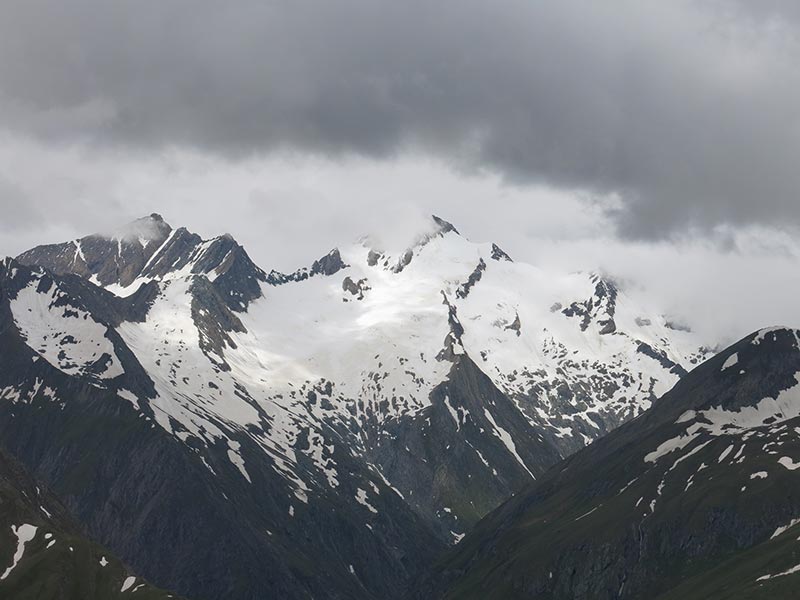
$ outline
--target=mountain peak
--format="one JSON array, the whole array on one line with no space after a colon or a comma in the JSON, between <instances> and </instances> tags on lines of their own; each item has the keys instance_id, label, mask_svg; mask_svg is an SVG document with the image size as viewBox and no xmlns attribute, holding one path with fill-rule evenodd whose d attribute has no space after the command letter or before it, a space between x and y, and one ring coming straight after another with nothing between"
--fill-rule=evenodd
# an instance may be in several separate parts
<instances>
[{"instance_id":1,"label":"mountain peak","mask_svg":"<svg viewBox=\"0 0 800 600\"><path fill-rule=\"evenodd\" d=\"M434 239L443 237L450 233L460 236L458 230L449 222L435 215L431 215L431 221L434 227L432 229L428 228L418 236L414 243L403 252L392 268L394 272L399 273L411 262L414 257L420 250Z\"/></svg>"},{"instance_id":2,"label":"mountain peak","mask_svg":"<svg viewBox=\"0 0 800 600\"><path fill-rule=\"evenodd\" d=\"M340 252L338 248L334 248L330 252L313 263L310 274L312 275L317 274L331 275L348 266L342 259Z\"/></svg>"},{"instance_id":3,"label":"mountain peak","mask_svg":"<svg viewBox=\"0 0 800 600\"><path fill-rule=\"evenodd\" d=\"M438 228L437 233L445 234L443 233L453 232L460 235L459 231L449 222L441 218L436 215L431 215L432 220L436 224Z\"/></svg>"},{"instance_id":4,"label":"mountain peak","mask_svg":"<svg viewBox=\"0 0 800 600\"><path fill-rule=\"evenodd\" d=\"M132 242L138 241L140 245L144 247L153 242L163 242L168 236L172 230L171 226L165 222L163 218L157 213L154 213L137 219L114 231L109 237L113 240Z\"/></svg>"},{"instance_id":5,"label":"mountain peak","mask_svg":"<svg viewBox=\"0 0 800 600\"><path fill-rule=\"evenodd\" d=\"M260 295L259 282L266 279L265 275L252 261L238 242L228 233L206 240L182 226L175 230L157 213L152 213L126 224L110 234L95 234L65 243L35 247L17 257L22 264L42 266L56 274L76 274L119 295L127 295L136 291L142 283L152 280L161 280L175 274L204 275L224 291L225 301L231 308L242 310L250 300Z\"/></svg>"},{"instance_id":6,"label":"mountain peak","mask_svg":"<svg viewBox=\"0 0 800 600\"><path fill-rule=\"evenodd\" d=\"M675 423L688 432L687 440L709 430L713 435L748 430L770 424L776 424L800 415L800 331L787 327L769 327L752 333L691 372L670 391L659 400L657 406L673 418ZM687 391L703 388L713 392L701 394Z\"/></svg>"},{"instance_id":7,"label":"mountain peak","mask_svg":"<svg viewBox=\"0 0 800 600\"><path fill-rule=\"evenodd\" d=\"M110 233L97 233L63 243L38 246L21 254L17 258L21 264L32 266L41 266L58 275L76 274L103 286L114 285L125 287L129 285L137 278L152 256L172 234L172 228L156 213L137 219Z\"/></svg>"},{"instance_id":8,"label":"mountain peak","mask_svg":"<svg viewBox=\"0 0 800 600\"><path fill-rule=\"evenodd\" d=\"M513 262L510 256L496 244L492 242L491 258L495 260L500 261Z\"/></svg>"}]
</instances>

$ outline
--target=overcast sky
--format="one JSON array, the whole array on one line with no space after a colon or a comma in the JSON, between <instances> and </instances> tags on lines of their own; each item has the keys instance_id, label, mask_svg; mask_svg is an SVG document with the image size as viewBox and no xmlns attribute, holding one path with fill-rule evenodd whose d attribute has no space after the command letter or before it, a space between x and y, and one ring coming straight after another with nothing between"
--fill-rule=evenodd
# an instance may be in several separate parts
<instances>
[{"instance_id":1,"label":"overcast sky","mask_svg":"<svg viewBox=\"0 0 800 600\"><path fill-rule=\"evenodd\" d=\"M14 254L36 243L57 241L112 227L153 210L204 235L232 232L264 268L292 269L365 232L379 235L387 245L403 246L432 211L451 221L471 239L495 241L518 259L558 269L603 269L644 290L713 335L739 336L758 326L781 322L798 326L800 184L800 4L787 0L617 0L610 2L567 0L336 0L162 0L158 2L86 0L4 0L0 28L0 254Z\"/></svg>"}]
</instances>

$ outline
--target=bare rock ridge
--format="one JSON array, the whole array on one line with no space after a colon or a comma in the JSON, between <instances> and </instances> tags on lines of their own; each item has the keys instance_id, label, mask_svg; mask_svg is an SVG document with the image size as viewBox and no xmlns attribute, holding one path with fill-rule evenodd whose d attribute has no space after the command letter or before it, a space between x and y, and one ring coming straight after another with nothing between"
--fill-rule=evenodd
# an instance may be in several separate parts
<instances>
[{"instance_id":1,"label":"bare rock ridge","mask_svg":"<svg viewBox=\"0 0 800 600\"><path fill-rule=\"evenodd\" d=\"M248 303L260 295L259 282L266 281L266 274L254 264L243 248L228 234L207 241L183 228L172 229L159 214L154 213L135 221L109 235L95 234L69 242L40 246L19 255L16 259L24 265L41 266L58 275L74 274L90 280L97 284L125 295L135 292L142 283L157 281L177 272L206 275L213 282L232 310L244 310Z\"/></svg>"},{"instance_id":2,"label":"bare rock ridge","mask_svg":"<svg viewBox=\"0 0 800 600\"><path fill-rule=\"evenodd\" d=\"M69 242L40 246L19 255L18 260L24 264L40 265L59 275L73 273L88 278L95 277L97 282L102 285L117 284L124 288L138 278L153 255L168 238L173 231L160 215L155 214L139 219L109 236L94 234Z\"/></svg>"}]
</instances>

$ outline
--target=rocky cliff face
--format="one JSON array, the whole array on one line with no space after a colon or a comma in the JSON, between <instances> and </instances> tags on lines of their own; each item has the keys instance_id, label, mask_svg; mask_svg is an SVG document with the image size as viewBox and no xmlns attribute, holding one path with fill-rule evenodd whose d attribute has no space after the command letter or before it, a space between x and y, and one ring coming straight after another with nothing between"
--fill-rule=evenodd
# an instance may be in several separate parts
<instances>
[{"instance_id":1,"label":"rocky cliff face","mask_svg":"<svg viewBox=\"0 0 800 600\"><path fill-rule=\"evenodd\" d=\"M92 279L101 285L117 285L123 288L132 284L148 264L153 255L172 234L172 228L165 223L160 215L154 214L138 220L110 235L93 234L73 241L37 247L19 256L19 260L24 264L39 265L58 275L73 273L88 279Z\"/></svg>"},{"instance_id":2,"label":"rocky cliff face","mask_svg":"<svg viewBox=\"0 0 800 600\"><path fill-rule=\"evenodd\" d=\"M36 248L0 266L0 434L10 450L61 496L90 534L155 583L197 599L281 597L398 598L443 548L460 540L479 519L561 459L642 412L707 353L690 332L670 329L663 314L644 309L608 278L584 273L557 276L513 261L496 245L469 243L447 222L436 218L413 246L395 255L364 241L331 251L310 266L288 274L262 271L229 235L205 241L152 215L110 237L94 236L66 244Z\"/></svg>"},{"instance_id":3,"label":"rocky cliff face","mask_svg":"<svg viewBox=\"0 0 800 600\"><path fill-rule=\"evenodd\" d=\"M800 453L800 331L775 327L754 333L694 370L658 401L652 409L554 467L522 493L491 514L436 567L434 575L417 591L420 598L785 598L794 597L800 578L800 487L798 483Z\"/></svg>"},{"instance_id":4,"label":"rocky cliff face","mask_svg":"<svg viewBox=\"0 0 800 600\"><path fill-rule=\"evenodd\" d=\"M0 449L0 597L24 600L101 600L134 597L150 600L161 600L178 597L155 588L136 576L106 549L86 538L61 502L27 473L23 466L4 451Z\"/></svg>"}]
</instances>

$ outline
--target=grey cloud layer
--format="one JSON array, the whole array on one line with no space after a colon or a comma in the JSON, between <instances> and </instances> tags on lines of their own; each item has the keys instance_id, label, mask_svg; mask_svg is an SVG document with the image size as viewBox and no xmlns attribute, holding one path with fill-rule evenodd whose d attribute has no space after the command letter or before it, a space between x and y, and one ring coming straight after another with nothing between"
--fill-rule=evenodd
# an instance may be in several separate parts
<instances>
[{"instance_id":1,"label":"grey cloud layer","mask_svg":"<svg viewBox=\"0 0 800 600\"><path fill-rule=\"evenodd\" d=\"M537 182L622 196L618 222L632 236L658 236L688 225L800 222L800 168L800 54L797 12L791 3L772 0L753 11L743 2L621 0L613 3L592 1L472 0L348 0L188 1L25 0L5 2L0 26L0 122L4 127L47 139L149 148L178 144L229 157L279 150L389 157L401 152L432 152L463 168L491 168L517 183Z\"/></svg>"}]
</instances>

